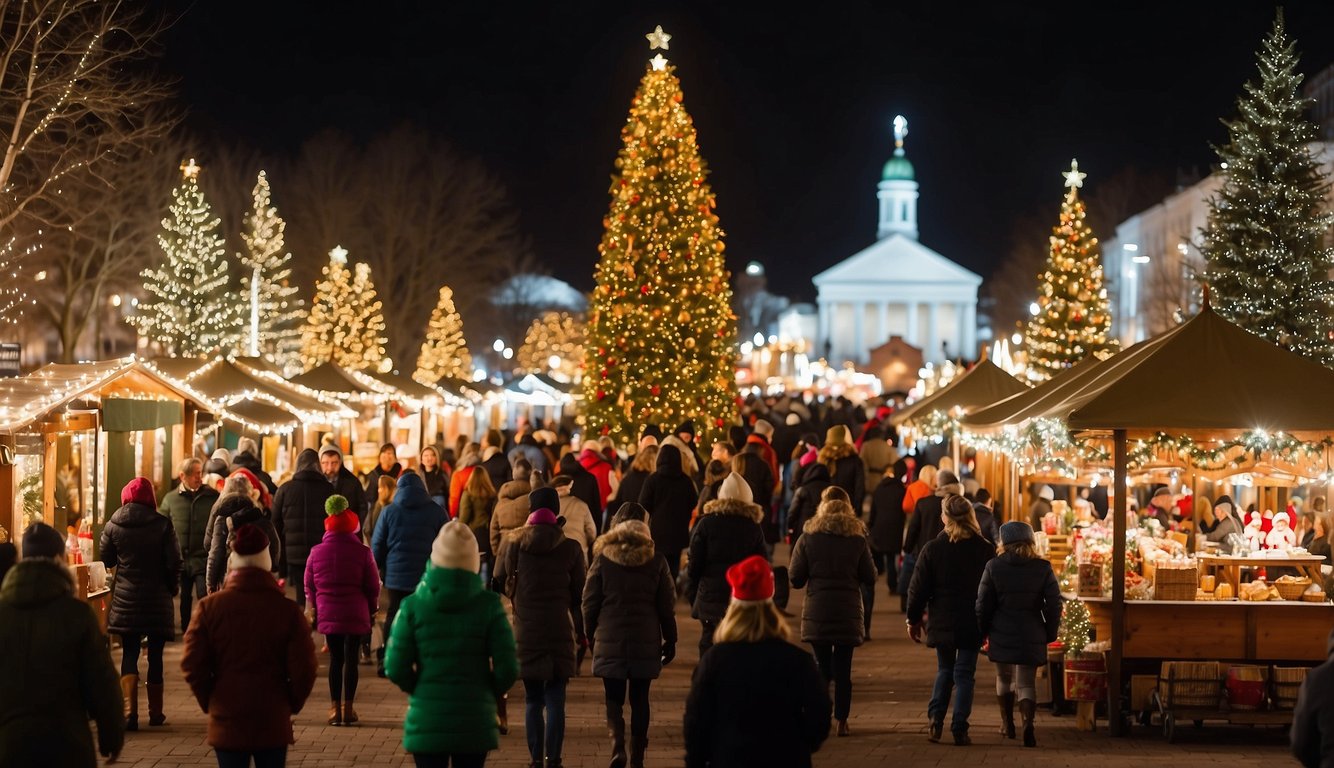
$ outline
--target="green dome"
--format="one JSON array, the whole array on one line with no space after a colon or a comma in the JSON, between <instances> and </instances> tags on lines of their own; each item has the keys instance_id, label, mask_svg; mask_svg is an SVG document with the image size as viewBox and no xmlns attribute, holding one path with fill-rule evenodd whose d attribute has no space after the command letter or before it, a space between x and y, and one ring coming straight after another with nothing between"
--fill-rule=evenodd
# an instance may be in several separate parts
<instances>
[{"instance_id":1,"label":"green dome","mask_svg":"<svg viewBox=\"0 0 1334 768\"><path fill-rule=\"evenodd\" d=\"M911 181L915 180L913 165L905 158L904 151L900 148L895 150L893 157L883 166L882 181Z\"/></svg>"}]
</instances>

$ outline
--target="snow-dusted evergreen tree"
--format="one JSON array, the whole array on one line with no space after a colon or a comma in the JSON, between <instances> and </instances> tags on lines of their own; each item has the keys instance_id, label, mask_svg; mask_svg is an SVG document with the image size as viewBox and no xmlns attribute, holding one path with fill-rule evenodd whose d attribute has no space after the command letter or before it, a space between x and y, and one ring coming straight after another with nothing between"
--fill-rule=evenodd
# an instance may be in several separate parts
<instances>
[{"instance_id":1,"label":"snow-dusted evergreen tree","mask_svg":"<svg viewBox=\"0 0 1334 768\"><path fill-rule=\"evenodd\" d=\"M284 252L285 223L271 203L270 186L265 172L260 171L253 193L253 205L241 237L246 249L237 255L242 265L242 299L246 305L245 332L241 349L245 355L268 357L288 371L300 370L301 321L304 316L302 300L297 296L298 288L291 284L290 252Z\"/></svg>"},{"instance_id":2,"label":"snow-dusted evergreen tree","mask_svg":"<svg viewBox=\"0 0 1334 768\"><path fill-rule=\"evenodd\" d=\"M1308 147L1316 138L1315 126L1304 116L1312 100L1301 98L1296 45L1286 36L1281 12L1257 56L1259 80L1246 83L1238 103L1239 118L1226 122L1230 141L1216 149L1224 184L1210 202L1208 223L1202 234L1201 250L1207 262L1205 278L1212 291L1211 304L1227 319L1284 347L1327 364L1334 364L1334 320L1331 316L1329 272L1334 265L1334 253L1325 240L1334 219L1323 204L1330 184Z\"/></svg>"},{"instance_id":3,"label":"snow-dusted evergreen tree","mask_svg":"<svg viewBox=\"0 0 1334 768\"><path fill-rule=\"evenodd\" d=\"M218 232L219 219L215 217L198 184L199 166L192 160L182 164L183 181L174 191L168 217L162 221L163 231L157 239L166 259L157 267L143 271L145 297L130 320L142 335L169 356L196 357L234 349L241 336L241 302L231 289L224 240Z\"/></svg>"}]
</instances>

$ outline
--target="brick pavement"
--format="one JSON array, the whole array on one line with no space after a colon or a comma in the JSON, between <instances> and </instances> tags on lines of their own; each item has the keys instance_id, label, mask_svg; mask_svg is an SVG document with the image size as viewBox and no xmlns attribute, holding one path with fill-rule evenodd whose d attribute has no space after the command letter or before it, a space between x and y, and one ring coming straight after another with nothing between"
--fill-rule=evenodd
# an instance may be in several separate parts
<instances>
[{"instance_id":1,"label":"brick pavement","mask_svg":"<svg viewBox=\"0 0 1334 768\"><path fill-rule=\"evenodd\" d=\"M970 748L930 744L925 739L925 708L934 672L934 655L906 639L897 598L886 599L881 591L873 617L873 641L857 650L854 660L854 695L850 738L831 737L814 759L815 766L958 766L963 764L1095 767L1170 763L1175 768L1224 764L1230 767L1296 765L1286 750L1286 731L1207 724L1200 732L1187 726L1176 744L1166 744L1159 729L1136 727L1130 738L1110 739L1100 721L1097 734L1075 731L1073 717L1054 718L1040 709L1038 728L1039 749L1025 749L994 734L1000 720L994 702L990 663L980 662L972 732L975 742ZM372 667L364 667L357 705L362 721L358 726L334 728L322 724L327 711L327 684L321 677L306 710L296 718L296 745L289 750L289 766L412 766L412 760L401 749L401 725L407 698L387 681L376 678ZM166 726L130 734L118 765L137 768L217 765L205 739L205 722L179 674L180 643L167 646ZM683 604L677 607L682 639L677 658L653 686L653 715L647 766L682 764L681 718L691 670L697 660L698 627ZM567 707L566 765L576 768L606 765L608 746L601 713L601 684L596 678L582 677L571 681ZM523 696L520 684L510 697L511 731L487 762L493 766L527 766L522 720ZM791 609L799 615L802 592L794 591Z\"/></svg>"}]
</instances>

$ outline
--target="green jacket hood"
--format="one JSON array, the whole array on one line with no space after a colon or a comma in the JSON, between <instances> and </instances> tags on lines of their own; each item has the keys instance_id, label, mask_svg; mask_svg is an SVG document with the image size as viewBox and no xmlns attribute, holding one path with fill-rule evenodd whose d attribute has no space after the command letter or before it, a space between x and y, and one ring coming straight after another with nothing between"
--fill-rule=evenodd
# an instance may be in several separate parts
<instances>
[{"instance_id":1,"label":"green jacket hood","mask_svg":"<svg viewBox=\"0 0 1334 768\"><path fill-rule=\"evenodd\" d=\"M479 575L465 569L443 568L430 564L416 590L418 597L442 611L454 611L466 604L482 591L482 584Z\"/></svg>"},{"instance_id":2,"label":"green jacket hood","mask_svg":"<svg viewBox=\"0 0 1334 768\"><path fill-rule=\"evenodd\" d=\"M18 562L5 577L0 590L0 604L26 608L45 604L61 597L73 595L74 583L68 568L53 559L41 558L30 558Z\"/></svg>"}]
</instances>

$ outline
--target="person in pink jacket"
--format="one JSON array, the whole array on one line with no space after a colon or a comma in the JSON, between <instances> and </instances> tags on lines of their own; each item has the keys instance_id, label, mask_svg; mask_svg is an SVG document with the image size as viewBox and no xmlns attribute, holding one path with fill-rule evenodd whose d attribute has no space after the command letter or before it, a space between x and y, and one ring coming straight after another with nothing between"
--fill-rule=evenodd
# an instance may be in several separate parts
<instances>
[{"instance_id":1,"label":"person in pink jacket","mask_svg":"<svg viewBox=\"0 0 1334 768\"><path fill-rule=\"evenodd\" d=\"M325 532L322 541L312 548L306 567L304 578L311 622L326 639L329 651L328 680L331 698L329 726L351 725L359 721L353 705L358 681L358 650L364 637L370 633L381 587L379 573L370 549L359 539L359 520L343 495L333 495L326 502Z\"/></svg>"}]
</instances>

